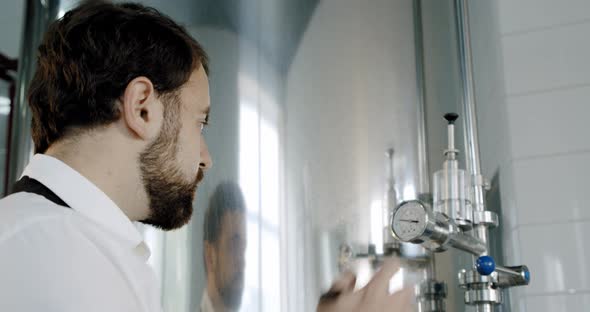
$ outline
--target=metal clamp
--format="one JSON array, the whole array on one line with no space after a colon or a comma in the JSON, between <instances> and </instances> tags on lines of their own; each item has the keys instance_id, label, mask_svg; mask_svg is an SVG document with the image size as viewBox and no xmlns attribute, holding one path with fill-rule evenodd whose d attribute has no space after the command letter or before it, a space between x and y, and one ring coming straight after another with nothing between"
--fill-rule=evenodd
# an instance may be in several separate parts
<instances>
[{"instance_id":1,"label":"metal clamp","mask_svg":"<svg viewBox=\"0 0 590 312\"><path fill-rule=\"evenodd\" d=\"M445 312L446 310L444 301L446 297L447 293L447 287L445 283L430 279L425 281L416 288L416 296L418 300L419 307L419 311L428 312Z\"/></svg>"},{"instance_id":2,"label":"metal clamp","mask_svg":"<svg viewBox=\"0 0 590 312\"><path fill-rule=\"evenodd\" d=\"M499 219L497 214L491 211L474 211L473 214L473 223L479 225L485 225L491 228L493 228L497 227L499 223Z\"/></svg>"},{"instance_id":3,"label":"metal clamp","mask_svg":"<svg viewBox=\"0 0 590 312\"><path fill-rule=\"evenodd\" d=\"M458 275L459 282L459 286L463 288L469 288L475 284L481 284L492 285L497 283L497 274L494 273L489 275L480 275L477 271L471 270L461 270Z\"/></svg>"},{"instance_id":4,"label":"metal clamp","mask_svg":"<svg viewBox=\"0 0 590 312\"><path fill-rule=\"evenodd\" d=\"M470 289L466 291L464 299L466 304L472 305L481 303L485 303L497 305L502 303L503 296L502 295L501 289L485 288L480 289Z\"/></svg>"},{"instance_id":5,"label":"metal clamp","mask_svg":"<svg viewBox=\"0 0 590 312\"><path fill-rule=\"evenodd\" d=\"M497 304L502 303L502 296L501 289L496 287L498 280L498 276L496 272L489 275L482 275L474 270L462 270L459 274L459 286L466 289L464 299L465 303L470 305L482 303Z\"/></svg>"}]
</instances>

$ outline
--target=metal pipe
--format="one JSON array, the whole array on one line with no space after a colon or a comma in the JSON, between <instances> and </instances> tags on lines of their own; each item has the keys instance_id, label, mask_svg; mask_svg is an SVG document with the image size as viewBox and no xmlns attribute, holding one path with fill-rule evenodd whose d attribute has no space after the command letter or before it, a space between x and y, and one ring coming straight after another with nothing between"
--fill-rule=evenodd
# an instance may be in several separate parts
<instances>
[{"instance_id":1,"label":"metal pipe","mask_svg":"<svg viewBox=\"0 0 590 312\"><path fill-rule=\"evenodd\" d=\"M36 61L37 49L48 26L58 15L60 0L27 0L25 8L23 31L21 36L22 40L19 58L16 93L13 110L11 125L11 133L8 160L9 165L7 174L8 176L7 181L11 184L18 179L28 162L33 152L30 127L31 123L31 114L27 102L26 93L30 81L36 69Z\"/></svg>"},{"instance_id":2,"label":"metal pipe","mask_svg":"<svg viewBox=\"0 0 590 312\"><path fill-rule=\"evenodd\" d=\"M419 181L417 190L419 194L425 194L430 193L430 175L427 151L426 120L425 88L423 34L422 23L421 4L422 0L417 0L413 2L414 24L415 61L416 73L417 96L418 98L417 112L418 166Z\"/></svg>"},{"instance_id":3,"label":"metal pipe","mask_svg":"<svg viewBox=\"0 0 590 312\"><path fill-rule=\"evenodd\" d=\"M452 246L458 249L471 253L476 256L479 256L487 253L487 247L485 243L478 239L470 235L460 232L457 233L452 233L449 235L449 239L448 243Z\"/></svg>"},{"instance_id":4,"label":"metal pipe","mask_svg":"<svg viewBox=\"0 0 590 312\"><path fill-rule=\"evenodd\" d=\"M386 201L383 218L384 222L383 233L383 253L388 254L393 252L398 253L400 250L400 246L399 241L394 238L391 234L389 225L389 221L393 213L397 207L397 193L395 189L394 162L394 148L389 148L386 152L387 164Z\"/></svg>"},{"instance_id":5,"label":"metal pipe","mask_svg":"<svg viewBox=\"0 0 590 312\"><path fill-rule=\"evenodd\" d=\"M473 197L472 201L473 211L485 211L484 192L484 186L481 169L478 136L476 108L471 45L471 41L469 23L469 9L467 0L456 0L455 5L457 25L461 75L463 88L464 128L464 134L466 153L466 166L468 171L475 180L473 184ZM486 225L474 225L473 230L474 236L484 243L488 248L489 244L488 229ZM493 312L493 305L490 303L480 303L476 305L476 312Z\"/></svg>"},{"instance_id":6,"label":"metal pipe","mask_svg":"<svg viewBox=\"0 0 590 312\"><path fill-rule=\"evenodd\" d=\"M475 175L480 175L481 173L477 126L477 119L475 105L475 98L471 44L469 24L468 1L462 0L456 0L457 25L458 35L460 66L463 90L463 98L464 118L463 118L465 133L466 155L466 162L467 170Z\"/></svg>"},{"instance_id":7,"label":"metal pipe","mask_svg":"<svg viewBox=\"0 0 590 312\"><path fill-rule=\"evenodd\" d=\"M415 49L414 53L415 57L417 95L418 100L417 111L417 130L418 174L418 194L431 194L430 181L430 169L427 151L428 144L426 132L426 112L425 89L424 56L423 36L422 13L422 0L415 0L413 3L414 39ZM432 279L436 279L436 266L434 254L428 251L429 257L428 264L425 271L425 275L426 280Z\"/></svg>"},{"instance_id":8,"label":"metal pipe","mask_svg":"<svg viewBox=\"0 0 590 312\"><path fill-rule=\"evenodd\" d=\"M455 150L455 141L454 137L455 135L454 128L454 124L448 124L447 129L448 127L448 150L451 152ZM456 153L453 153L450 155L455 156ZM451 158L454 159L454 158L455 157Z\"/></svg>"},{"instance_id":9,"label":"metal pipe","mask_svg":"<svg viewBox=\"0 0 590 312\"><path fill-rule=\"evenodd\" d=\"M427 278L434 279L436 279L436 261L435 254L431 252L430 255L430 259L428 263L428 266L426 270Z\"/></svg>"},{"instance_id":10,"label":"metal pipe","mask_svg":"<svg viewBox=\"0 0 590 312\"><path fill-rule=\"evenodd\" d=\"M480 303L476 305L476 311L479 312L493 312L493 306L492 304L484 303Z\"/></svg>"},{"instance_id":11,"label":"metal pipe","mask_svg":"<svg viewBox=\"0 0 590 312\"><path fill-rule=\"evenodd\" d=\"M466 149L466 159L467 169L473 179L473 198L472 203L474 211L485 211L484 192L484 185L481 172L476 109L472 60L471 41L469 25L468 1L464 0L456 0L455 5L457 17L457 23L460 63L463 88L464 128L464 134ZM473 231L475 236L488 244L488 231L486 225L475 225Z\"/></svg>"}]
</instances>

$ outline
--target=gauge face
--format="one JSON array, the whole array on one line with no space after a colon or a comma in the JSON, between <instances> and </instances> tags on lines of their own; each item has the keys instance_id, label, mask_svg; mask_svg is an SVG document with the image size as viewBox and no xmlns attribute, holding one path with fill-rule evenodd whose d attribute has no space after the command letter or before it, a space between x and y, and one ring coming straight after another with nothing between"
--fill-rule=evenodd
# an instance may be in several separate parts
<instances>
[{"instance_id":1,"label":"gauge face","mask_svg":"<svg viewBox=\"0 0 590 312\"><path fill-rule=\"evenodd\" d=\"M423 234L426 226L427 217L425 207L419 202L415 201L411 201L402 204L395 212L392 221L392 229L396 237L405 242L411 241L417 238Z\"/></svg>"}]
</instances>

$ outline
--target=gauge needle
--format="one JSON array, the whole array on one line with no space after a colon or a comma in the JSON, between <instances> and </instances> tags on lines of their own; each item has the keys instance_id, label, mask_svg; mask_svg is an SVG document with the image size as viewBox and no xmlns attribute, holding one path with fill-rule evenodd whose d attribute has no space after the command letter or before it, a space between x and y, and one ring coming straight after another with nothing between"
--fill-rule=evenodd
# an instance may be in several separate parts
<instances>
[{"instance_id":1,"label":"gauge needle","mask_svg":"<svg viewBox=\"0 0 590 312\"><path fill-rule=\"evenodd\" d=\"M418 220L414 220L400 219L400 221L407 222L415 223L419 223L419 222Z\"/></svg>"}]
</instances>

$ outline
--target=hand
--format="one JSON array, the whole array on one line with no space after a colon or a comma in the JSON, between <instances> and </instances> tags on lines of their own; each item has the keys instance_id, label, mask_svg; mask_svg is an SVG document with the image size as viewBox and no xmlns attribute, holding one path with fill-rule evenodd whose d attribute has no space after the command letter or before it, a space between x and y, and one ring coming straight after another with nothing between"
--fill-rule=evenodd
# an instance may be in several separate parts
<instances>
[{"instance_id":1,"label":"hand","mask_svg":"<svg viewBox=\"0 0 590 312\"><path fill-rule=\"evenodd\" d=\"M400 266L398 261L394 260L389 260L385 262L380 270L365 287L355 292L354 287L356 282L356 278L353 273L348 272L336 280L328 292L321 297L317 308L317 312L355 312L359 311L368 312L386 311L393 312L407 312L412 311L413 291L411 288L406 288L393 294L389 294L389 282L392 276L398 271Z\"/></svg>"}]
</instances>

